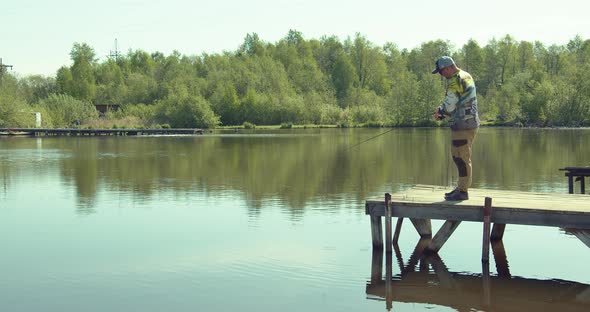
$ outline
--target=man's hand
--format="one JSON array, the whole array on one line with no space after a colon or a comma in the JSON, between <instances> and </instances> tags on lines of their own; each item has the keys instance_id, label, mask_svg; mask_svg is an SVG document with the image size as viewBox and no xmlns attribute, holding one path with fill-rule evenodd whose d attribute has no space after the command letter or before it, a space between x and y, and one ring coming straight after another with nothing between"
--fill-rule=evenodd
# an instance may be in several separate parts
<instances>
[{"instance_id":1,"label":"man's hand","mask_svg":"<svg viewBox=\"0 0 590 312\"><path fill-rule=\"evenodd\" d=\"M433 116L435 120L442 120L446 117L445 116L441 111L440 108L437 108L434 113L434 116Z\"/></svg>"}]
</instances>

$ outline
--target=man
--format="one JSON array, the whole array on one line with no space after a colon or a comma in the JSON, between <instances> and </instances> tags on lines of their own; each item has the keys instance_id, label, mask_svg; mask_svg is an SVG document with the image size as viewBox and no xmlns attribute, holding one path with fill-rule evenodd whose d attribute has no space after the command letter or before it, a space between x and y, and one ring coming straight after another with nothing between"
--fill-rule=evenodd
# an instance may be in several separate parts
<instances>
[{"instance_id":1,"label":"man","mask_svg":"<svg viewBox=\"0 0 590 312\"><path fill-rule=\"evenodd\" d=\"M447 86L445 98L441 105L435 110L434 117L437 120L441 120L448 116L450 117L449 123L451 130L451 154L458 170L458 185L453 191L445 194L445 200L455 201L468 200L468 190L472 181L472 165L471 160L472 144L475 138L480 123L477 106L476 89L473 79L470 74L458 68L452 58L448 56L442 56L435 63L436 67L432 74L438 73L447 79Z\"/></svg>"}]
</instances>

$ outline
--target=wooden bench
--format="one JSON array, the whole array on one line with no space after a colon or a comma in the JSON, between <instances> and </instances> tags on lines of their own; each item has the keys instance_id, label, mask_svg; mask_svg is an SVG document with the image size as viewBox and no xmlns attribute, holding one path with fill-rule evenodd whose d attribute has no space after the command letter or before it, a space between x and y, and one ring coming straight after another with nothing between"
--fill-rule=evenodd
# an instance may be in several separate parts
<instances>
[{"instance_id":1,"label":"wooden bench","mask_svg":"<svg viewBox=\"0 0 590 312\"><path fill-rule=\"evenodd\" d=\"M590 176L590 167L566 167L558 169L561 171L566 171L564 176L568 177L568 189L570 194L574 194L574 181L578 181L580 181L580 192L585 195L585 177ZM574 176L576 179L574 180Z\"/></svg>"}]
</instances>

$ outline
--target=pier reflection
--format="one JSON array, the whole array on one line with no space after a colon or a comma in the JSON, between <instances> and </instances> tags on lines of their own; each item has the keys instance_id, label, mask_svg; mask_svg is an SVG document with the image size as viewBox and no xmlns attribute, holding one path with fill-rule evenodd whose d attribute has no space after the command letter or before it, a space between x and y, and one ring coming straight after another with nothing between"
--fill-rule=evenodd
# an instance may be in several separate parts
<instances>
[{"instance_id":1,"label":"pier reflection","mask_svg":"<svg viewBox=\"0 0 590 312\"><path fill-rule=\"evenodd\" d=\"M511 276L502 241L493 242L492 247L496 265L497 275L490 275L489 264L482 264L482 274L469 274L450 271L438 254L423 255L423 251L431 239L421 239L408 259L405 263L398 246L394 245L394 253L385 253L385 278L383 278L383 251L375 250L372 255L371 278L366 287L367 299L385 301L387 310L395 310L395 302L429 304L443 306L462 311L590 311L590 285L565 280L543 280ZM393 275L393 259L394 255L399 269L399 274Z\"/></svg>"}]
</instances>

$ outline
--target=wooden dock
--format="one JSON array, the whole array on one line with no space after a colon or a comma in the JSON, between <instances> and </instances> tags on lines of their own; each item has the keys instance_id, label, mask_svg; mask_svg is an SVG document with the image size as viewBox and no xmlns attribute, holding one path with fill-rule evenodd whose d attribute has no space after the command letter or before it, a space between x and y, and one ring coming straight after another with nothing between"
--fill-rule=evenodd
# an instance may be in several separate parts
<instances>
[{"instance_id":1,"label":"wooden dock","mask_svg":"<svg viewBox=\"0 0 590 312\"><path fill-rule=\"evenodd\" d=\"M559 227L567 229L590 247L590 195L581 194L541 193L483 189L469 189L469 201L443 201L444 194L452 189L439 186L417 185L409 189L392 194L386 194L385 199L367 200L365 209L371 220L373 247L377 249L383 249L383 234L381 218L385 216L386 251L391 252L392 244L397 242L404 218L408 217L422 238L433 238L424 252L437 253L462 221L483 222L482 260L487 261L490 241L501 240L503 236L505 225L512 224ZM439 231L432 237L431 219L446 220ZM391 217L398 217L395 233L391 232Z\"/></svg>"},{"instance_id":2,"label":"wooden dock","mask_svg":"<svg viewBox=\"0 0 590 312\"><path fill-rule=\"evenodd\" d=\"M171 129L173 128L161 129L88 129L66 128L59 128L55 129L47 128L0 128L0 136L126 136L149 135L185 135L204 134L204 129L183 128Z\"/></svg>"}]
</instances>

